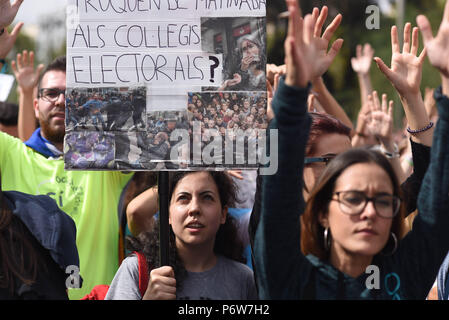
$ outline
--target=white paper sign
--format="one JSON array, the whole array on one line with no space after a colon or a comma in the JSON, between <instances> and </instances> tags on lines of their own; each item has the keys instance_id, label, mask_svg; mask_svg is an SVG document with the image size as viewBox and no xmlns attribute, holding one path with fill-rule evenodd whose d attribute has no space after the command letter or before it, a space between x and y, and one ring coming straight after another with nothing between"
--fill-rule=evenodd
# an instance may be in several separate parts
<instances>
[{"instance_id":1,"label":"white paper sign","mask_svg":"<svg viewBox=\"0 0 449 320\"><path fill-rule=\"evenodd\" d=\"M5 102L7 100L11 90L14 83L14 76L6 74L0 74L0 100L1 102Z\"/></svg>"}]
</instances>

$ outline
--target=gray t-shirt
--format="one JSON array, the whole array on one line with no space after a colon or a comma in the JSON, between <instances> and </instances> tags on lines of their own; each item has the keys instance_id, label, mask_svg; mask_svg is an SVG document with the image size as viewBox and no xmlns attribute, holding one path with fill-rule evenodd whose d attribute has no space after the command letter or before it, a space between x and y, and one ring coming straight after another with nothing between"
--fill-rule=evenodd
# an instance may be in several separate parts
<instances>
[{"instance_id":1,"label":"gray t-shirt","mask_svg":"<svg viewBox=\"0 0 449 320\"><path fill-rule=\"evenodd\" d=\"M211 269L204 272L188 272L187 276L182 283L182 288L177 291L177 300L254 300L258 299L252 270L247 266L222 256L218 255L216 265ZM132 255L123 261L112 282L104 300L140 300L142 297L139 290L138 283L139 279L138 268L138 261L136 255Z\"/></svg>"}]
</instances>

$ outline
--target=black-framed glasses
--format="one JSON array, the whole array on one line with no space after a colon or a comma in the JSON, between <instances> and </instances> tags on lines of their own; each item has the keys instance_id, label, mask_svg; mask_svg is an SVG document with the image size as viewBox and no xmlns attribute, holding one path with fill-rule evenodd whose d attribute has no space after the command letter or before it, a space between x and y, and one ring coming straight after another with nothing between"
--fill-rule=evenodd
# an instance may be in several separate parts
<instances>
[{"instance_id":1,"label":"black-framed glasses","mask_svg":"<svg viewBox=\"0 0 449 320\"><path fill-rule=\"evenodd\" d=\"M57 100L61 94L63 94L65 98L65 89L51 88L42 88L40 89L39 90L39 98L41 98L49 102L53 102L57 101Z\"/></svg>"},{"instance_id":2,"label":"black-framed glasses","mask_svg":"<svg viewBox=\"0 0 449 320\"><path fill-rule=\"evenodd\" d=\"M336 157L334 156L329 156L327 157L306 157L304 161L304 164L320 163L321 162L325 163L326 167L330 161Z\"/></svg>"},{"instance_id":3,"label":"black-framed glasses","mask_svg":"<svg viewBox=\"0 0 449 320\"><path fill-rule=\"evenodd\" d=\"M386 218L393 218L399 212L400 204L400 198L396 196L388 194L380 194L373 197L368 197L364 192L351 190L347 191L335 192L333 194L337 195L337 199L332 198L331 200L339 201L340 210L344 213L350 215L357 215L361 214L364 210L368 202L373 202L375 209L376 213L380 216Z\"/></svg>"}]
</instances>

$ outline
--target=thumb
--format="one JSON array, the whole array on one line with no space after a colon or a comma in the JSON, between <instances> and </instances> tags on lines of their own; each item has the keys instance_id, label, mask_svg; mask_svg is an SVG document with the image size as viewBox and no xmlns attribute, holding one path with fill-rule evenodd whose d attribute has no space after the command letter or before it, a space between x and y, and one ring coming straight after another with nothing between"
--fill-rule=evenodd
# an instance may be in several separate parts
<instances>
[{"instance_id":1,"label":"thumb","mask_svg":"<svg viewBox=\"0 0 449 320\"><path fill-rule=\"evenodd\" d=\"M23 22L19 22L13 29L11 33L12 38L13 36L14 42L17 37L20 31L24 24Z\"/></svg>"},{"instance_id":2,"label":"thumb","mask_svg":"<svg viewBox=\"0 0 449 320\"><path fill-rule=\"evenodd\" d=\"M374 59L378 67L383 74L384 74L390 81L393 74L391 70L383 61L383 60L378 57L375 57Z\"/></svg>"},{"instance_id":3,"label":"thumb","mask_svg":"<svg viewBox=\"0 0 449 320\"><path fill-rule=\"evenodd\" d=\"M44 68L44 64L39 64L36 69L36 74L38 77Z\"/></svg>"}]
</instances>

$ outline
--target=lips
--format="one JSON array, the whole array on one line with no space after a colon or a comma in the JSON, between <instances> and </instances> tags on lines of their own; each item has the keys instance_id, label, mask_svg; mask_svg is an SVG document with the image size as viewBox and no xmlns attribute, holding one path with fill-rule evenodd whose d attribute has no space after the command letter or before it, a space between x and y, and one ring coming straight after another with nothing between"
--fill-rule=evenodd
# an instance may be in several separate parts
<instances>
[{"instance_id":1,"label":"lips","mask_svg":"<svg viewBox=\"0 0 449 320\"><path fill-rule=\"evenodd\" d=\"M356 233L368 235L378 235L378 233L372 229L370 228L365 228L361 229L357 231L356 232Z\"/></svg>"},{"instance_id":2,"label":"lips","mask_svg":"<svg viewBox=\"0 0 449 320\"><path fill-rule=\"evenodd\" d=\"M187 227L185 228L197 230L205 227L204 225L197 221L193 221L189 223L185 226Z\"/></svg>"}]
</instances>

